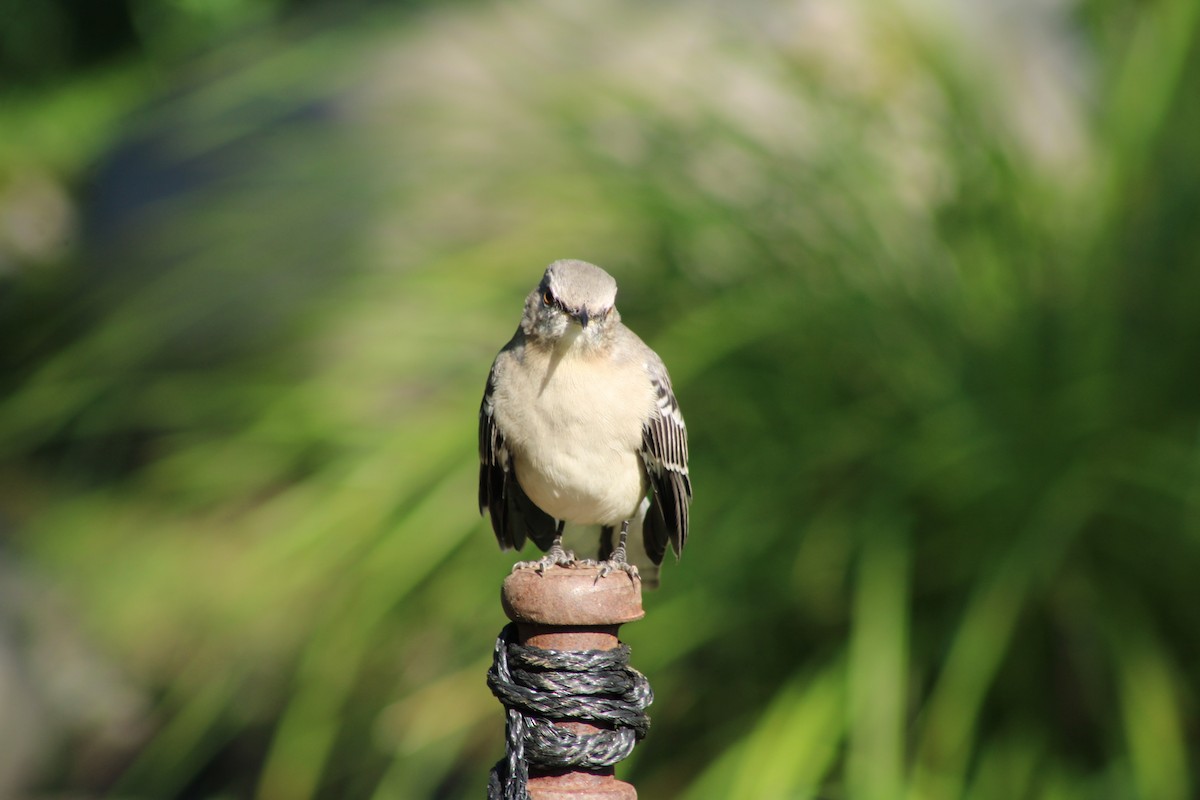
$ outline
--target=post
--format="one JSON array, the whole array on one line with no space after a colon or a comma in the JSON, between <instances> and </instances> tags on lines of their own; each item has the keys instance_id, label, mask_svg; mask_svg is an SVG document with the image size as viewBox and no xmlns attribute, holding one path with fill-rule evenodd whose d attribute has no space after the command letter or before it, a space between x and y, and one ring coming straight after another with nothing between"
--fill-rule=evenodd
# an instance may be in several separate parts
<instances>
[{"instance_id":1,"label":"post","mask_svg":"<svg viewBox=\"0 0 1200 800\"><path fill-rule=\"evenodd\" d=\"M644 617L640 583L619 569L600 579L597 567L579 565L570 567L553 566L541 573L534 569L522 568L513 572L503 583L502 600L505 613L517 626L517 642L522 645L557 651L611 651L619 647L618 630L621 625ZM546 769L530 763L528 789L531 800L636 800L637 794L633 785L616 779L613 766L589 769ZM555 725L580 734L593 734L606 730L587 721L554 721ZM630 670L644 685L640 714L652 696L641 675Z\"/></svg>"}]
</instances>

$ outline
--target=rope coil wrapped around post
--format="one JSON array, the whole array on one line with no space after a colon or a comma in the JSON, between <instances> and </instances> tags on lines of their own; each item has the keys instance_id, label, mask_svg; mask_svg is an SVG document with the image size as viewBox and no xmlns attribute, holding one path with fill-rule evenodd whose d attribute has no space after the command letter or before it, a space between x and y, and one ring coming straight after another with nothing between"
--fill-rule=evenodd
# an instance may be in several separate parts
<instances>
[{"instance_id":1,"label":"rope coil wrapped around post","mask_svg":"<svg viewBox=\"0 0 1200 800\"><path fill-rule=\"evenodd\" d=\"M593 770L614 765L629 756L636 742L647 734L650 720L645 710L654 697L646 677L628 665L630 650L624 643L614 650L560 651L517 645L515 625L509 624L497 639L492 669L488 673L488 686L507 709L507 758L498 763L489 786L489 800L525 800L528 764L544 768ZM588 721L610 727L593 733L575 732L550 721ZM512 786L512 793L499 788Z\"/></svg>"},{"instance_id":2,"label":"rope coil wrapped around post","mask_svg":"<svg viewBox=\"0 0 1200 800\"><path fill-rule=\"evenodd\" d=\"M488 686L506 708L506 756L493 768L488 787L488 800L563 800L601 797L622 800L637 798L631 785L615 779L612 766L627 757L649 728L647 709L654 697L646 677L629 666L630 649L616 638L619 624L641 618L640 586L622 572L597 580L597 571L588 567L554 567L541 574L534 570L517 570L505 582L503 597L505 609L513 623L505 627L495 643L493 664L488 674Z\"/></svg>"}]
</instances>

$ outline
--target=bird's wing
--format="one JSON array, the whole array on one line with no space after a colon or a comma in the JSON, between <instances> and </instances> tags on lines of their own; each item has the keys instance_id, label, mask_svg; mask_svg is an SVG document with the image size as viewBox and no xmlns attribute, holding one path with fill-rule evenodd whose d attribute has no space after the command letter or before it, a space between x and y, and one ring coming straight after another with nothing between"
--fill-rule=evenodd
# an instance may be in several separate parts
<instances>
[{"instance_id":1,"label":"bird's wing","mask_svg":"<svg viewBox=\"0 0 1200 800\"><path fill-rule=\"evenodd\" d=\"M647 349L646 369L656 394L656 403L653 415L643 425L641 457L655 495L644 524L645 547L654 563L661 563L668 541L678 557L687 539L689 509L692 493L687 464L688 453L686 428L664 364L656 354Z\"/></svg>"},{"instance_id":2,"label":"bird's wing","mask_svg":"<svg viewBox=\"0 0 1200 800\"><path fill-rule=\"evenodd\" d=\"M532 539L544 550L550 547L556 528L554 520L530 501L516 479L514 464L503 433L494 416L495 390L498 371L503 370L507 359L514 357L515 338L497 357L490 370L479 413L479 446L480 464L478 501L481 515L486 512L490 518L493 530L502 549L521 549L527 537Z\"/></svg>"}]
</instances>

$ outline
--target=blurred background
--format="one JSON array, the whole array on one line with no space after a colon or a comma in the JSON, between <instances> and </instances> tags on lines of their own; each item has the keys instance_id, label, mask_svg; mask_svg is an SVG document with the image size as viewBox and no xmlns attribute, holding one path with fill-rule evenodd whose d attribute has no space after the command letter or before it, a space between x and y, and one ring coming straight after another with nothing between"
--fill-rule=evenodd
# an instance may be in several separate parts
<instances>
[{"instance_id":1,"label":"blurred background","mask_svg":"<svg viewBox=\"0 0 1200 800\"><path fill-rule=\"evenodd\" d=\"M503 713L483 682L502 617L497 590L512 563L476 511L476 414L488 368L546 264L563 256L595 261L617 276L624 319L665 357L689 425L695 502L689 548L623 635L656 690L652 733L619 770L647 798L1156 799L1197 797L1200 709L1200 4L1191 0L824 0L713 2L332 3L315 0L0 0L0 798L309 799L478 798L503 745Z\"/></svg>"}]
</instances>

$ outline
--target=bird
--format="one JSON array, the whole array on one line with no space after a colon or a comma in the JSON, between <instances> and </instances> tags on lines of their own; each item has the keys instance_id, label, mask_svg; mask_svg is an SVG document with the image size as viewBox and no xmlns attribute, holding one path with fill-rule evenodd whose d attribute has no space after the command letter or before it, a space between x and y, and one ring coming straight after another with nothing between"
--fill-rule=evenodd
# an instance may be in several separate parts
<instances>
[{"instance_id":1,"label":"bird","mask_svg":"<svg viewBox=\"0 0 1200 800\"><path fill-rule=\"evenodd\" d=\"M599 266L580 260L563 259L552 262L526 300L518 328L491 365L479 412L479 509L489 520L502 550L521 549L528 538L547 554L540 560L515 564L544 571L554 565L573 566L579 559L563 546L568 524L573 539L600 530L595 558L581 561L600 566L599 578L620 569L649 588L658 584L659 567L669 545L678 559L687 540L692 489L688 469L687 430L666 368L661 358L622 322L616 306L616 280Z\"/></svg>"}]
</instances>

